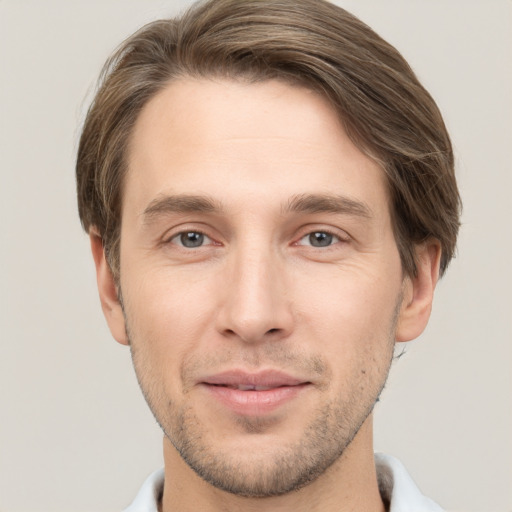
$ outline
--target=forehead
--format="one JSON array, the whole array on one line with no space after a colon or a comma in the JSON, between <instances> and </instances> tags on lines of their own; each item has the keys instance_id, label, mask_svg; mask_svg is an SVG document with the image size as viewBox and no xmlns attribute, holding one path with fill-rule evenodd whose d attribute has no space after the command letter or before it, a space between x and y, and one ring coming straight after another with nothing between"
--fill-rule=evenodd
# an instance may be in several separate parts
<instances>
[{"instance_id":1,"label":"forehead","mask_svg":"<svg viewBox=\"0 0 512 512\"><path fill-rule=\"evenodd\" d=\"M250 201L286 200L286 196L310 193L355 195L369 204L386 202L386 188L383 170L355 146L345 132L337 114L327 100L311 90L277 81L253 83L231 80L212 80L187 78L174 81L149 101L140 114L133 131L128 154L128 172L125 184L125 199L142 209L159 195L186 193L212 196L222 202L238 202L241 209Z\"/></svg>"}]
</instances>

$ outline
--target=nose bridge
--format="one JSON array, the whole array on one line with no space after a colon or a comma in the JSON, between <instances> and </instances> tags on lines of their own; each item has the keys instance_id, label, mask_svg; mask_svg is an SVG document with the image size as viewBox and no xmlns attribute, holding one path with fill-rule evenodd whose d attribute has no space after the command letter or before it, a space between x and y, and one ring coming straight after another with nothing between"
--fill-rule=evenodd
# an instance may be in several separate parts
<instances>
[{"instance_id":1,"label":"nose bridge","mask_svg":"<svg viewBox=\"0 0 512 512\"><path fill-rule=\"evenodd\" d=\"M292 317L285 289L285 277L278 252L274 250L269 242L263 243L255 238L241 243L237 249L231 254L228 274L227 297L220 315L221 325L221 330L226 334L236 335L245 342L257 342L267 338L271 335L274 337L285 336L290 333Z\"/></svg>"}]
</instances>

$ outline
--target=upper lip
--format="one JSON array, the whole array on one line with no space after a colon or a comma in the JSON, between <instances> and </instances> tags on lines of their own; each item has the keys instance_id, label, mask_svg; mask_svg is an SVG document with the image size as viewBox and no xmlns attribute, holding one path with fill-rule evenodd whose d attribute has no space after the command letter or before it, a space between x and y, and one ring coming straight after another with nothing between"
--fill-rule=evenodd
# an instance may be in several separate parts
<instances>
[{"instance_id":1,"label":"upper lip","mask_svg":"<svg viewBox=\"0 0 512 512\"><path fill-rule=\"evenodd\" d=\"M200 381L202 383L214 385L254 387L276 388L286 386L294 386L308 383L309 381L292 376L280 370L266 370L255 372L249 372L242 370L231 370L208 376Z\"/></svg>"}]
</instances>

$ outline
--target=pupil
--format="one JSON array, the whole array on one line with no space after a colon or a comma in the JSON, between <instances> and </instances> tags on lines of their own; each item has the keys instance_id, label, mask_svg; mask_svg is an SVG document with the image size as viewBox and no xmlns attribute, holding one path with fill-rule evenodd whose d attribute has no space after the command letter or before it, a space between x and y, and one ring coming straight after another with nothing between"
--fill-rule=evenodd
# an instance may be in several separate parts
<instances>
[{"instance_id":1,"label":"pupil","mask_svg":"<svg viewBox=\"0 0 512 512\"><path fill-rule=\"evenodd\" d=\"M325 247L331 245L332 243L333 236L328 233L322 232L317 232L309 234L309 237L311 245L315 247Z\"/></svg>"},{"instance_id":2,"label":"pupil","mask_svg":"<svg viewBox=\"0 0 512 512\"><path fill-rule=\"evenodd\" d=\"M182 246L190 248L198 247L202 245L204 240L204 235L200 233L194 232L187 232L189 233L184 233L180 235Z\"/></svg>"}]
</instances>

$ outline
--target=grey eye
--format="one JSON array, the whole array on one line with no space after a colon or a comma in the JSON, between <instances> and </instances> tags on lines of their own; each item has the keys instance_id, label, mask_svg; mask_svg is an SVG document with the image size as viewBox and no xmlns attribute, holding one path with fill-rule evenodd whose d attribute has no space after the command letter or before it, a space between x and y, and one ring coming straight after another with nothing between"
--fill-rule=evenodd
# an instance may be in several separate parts
<instances>
[{"instance_id":1,"label":"grey eye","mask_svg":"<svg viewBox=\"0 0 512 512\"><path fill-rule=\"evenodd\" d=\"M316 231L308 234L304 236L299 240L298 245L307 246L318 248L324 248L340 242L340 238L337 236L326 231Z\"/></svg>"},{"instance_id":2,"label":"grey eye","mask_svg":"<svg viewBox=\"0 0 512 512\"><path fill-rule=\"evenodd\" d=\"M326 232L313 232L308 235L308 240L311 246L316 247L326 247L332 244L335 237L331 234Z\"/></svg>"},{"instance_id":3,"label":"grey eye","mask_svg":"<svg viewBox=\"0 0 512 512\"><path fill-rule=\"evenodd\" d=\"M195 248L200 247L205 244L205 240L209 240L209 238L200 232L195 232L191 231L189 232L185 232L181 233L175 237L174 237L173 241L179 245L188 248Z\"/></svg>"}]
</instances>

